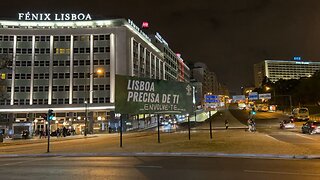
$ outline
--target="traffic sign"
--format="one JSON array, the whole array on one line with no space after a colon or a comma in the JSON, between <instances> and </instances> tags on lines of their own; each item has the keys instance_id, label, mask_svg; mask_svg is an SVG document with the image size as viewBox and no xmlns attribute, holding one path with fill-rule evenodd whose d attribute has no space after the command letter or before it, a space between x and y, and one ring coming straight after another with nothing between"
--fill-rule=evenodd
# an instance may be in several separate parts
<instances>
[{"instance_id":1,"label":"traffic sign","mask_svg":"<svg viewBox=\"0 0 320 180\"><path fill-rule=\"evenodd\" d=\"M205 95L205 102L208 103L219 103L220 101L219 96L217 95Z\"/></svg>"},{"instance_id":2,"label":"traffic sign","mask_svg":"<svg viewBox=\"0 0 320 180\"><path fill-rule=\"evenodd\" d=\"M271 93L266 93L264 94L259 94L259 99L271 99Z\"/></svg>"},{"instance_id":3,"label":"traffic sign","mask_svg":"<svg viewBox=\"0 0 320 180\"><path fill-rule=\"evenodd\" d=\"M250 92L248 97L250 101L251 100L258 100L258 93L256 92Z\"/></svg>"}]
</instances>

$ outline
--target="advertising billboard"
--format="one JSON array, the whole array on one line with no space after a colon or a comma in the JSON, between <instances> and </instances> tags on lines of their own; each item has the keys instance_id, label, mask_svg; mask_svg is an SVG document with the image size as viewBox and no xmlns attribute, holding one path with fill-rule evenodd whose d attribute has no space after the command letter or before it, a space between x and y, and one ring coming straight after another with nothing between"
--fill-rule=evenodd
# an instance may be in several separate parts
<instances>
[{"instance_id":1,"label":"advertising billboard","mask_svg":"<svg viewBox=\"0 0 320 180\"><path fill-rule=\"evenodd\" d=\"M188 83L181 82L160 80L117 75L116 74L115 101L115 109L116 113L129 114L141 114L145 113L158 114L162 113L179 114L191 114L193 111L193 90L192 86Z\"/></svg>"}]
</instances>

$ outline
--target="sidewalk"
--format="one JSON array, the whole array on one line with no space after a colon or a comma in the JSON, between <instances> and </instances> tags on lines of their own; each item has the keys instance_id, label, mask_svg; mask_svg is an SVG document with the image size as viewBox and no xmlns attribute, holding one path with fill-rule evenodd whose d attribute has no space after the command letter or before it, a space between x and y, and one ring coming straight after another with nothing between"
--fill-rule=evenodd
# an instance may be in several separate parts
<instances>
[{"instance_id":1,"label":"sidewalk","mask_svg":"<svg viewBox=\"0 0 320 180\"><path fill-rule=\"evenodd\" d=\"M17 140L9 139L4 139L4 142L2 143L0 143L0 147L3 146L20 145L28 144L41 143L47 143L48 139L44 137L40 139L39 136L35 136L30 139L15 139ZM50 138L50 142L63 141L79 139L92 138L97 137L100 135L98 134L90 135L89 133L86 137L83 135L77 135L62 137L57 138L56 136L51 136Z\"/></svg>"}]
</instances>

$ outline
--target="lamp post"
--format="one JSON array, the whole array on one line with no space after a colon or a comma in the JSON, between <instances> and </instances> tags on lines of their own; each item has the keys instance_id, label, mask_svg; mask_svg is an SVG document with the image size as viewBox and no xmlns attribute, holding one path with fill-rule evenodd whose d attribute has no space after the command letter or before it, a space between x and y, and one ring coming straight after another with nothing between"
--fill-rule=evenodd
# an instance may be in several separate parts
<instances>
[{"instance_id":1,"label":"lamp post","mask_svg":"<svg viewBox=\"0 0 320 180\"><path fill-rule=\"evenodd\" d=\"M115 116L118 120L120 117L120 122L118 123L120 123L119 125L120 129L119 127L120 131L120 147L122 147L122 138L123 128L123 124L122 115L120 113L116 113Z\"/></svg>"},{"instance_id":2,"label":"lamp post","mask_svg":"<svg viewBox=\"0 0 320 180\"><path fill-rule=\"evenodd\" d=\"M289 99L289 107L291 113L292 110L292 96L290 95L276 95L279 97L288 97ZM273 98L275 105L276 103L276 97L275 88L269 88L271 87L266 86L266 91L270 91L268 90L272 89L273 93Z\"/></svg>"},{"instance_id":3,"label":"lamp post","mask_svg":"<svg viewBox=\"0 0 320 180\"><path fill-rule=\"evenodd\" d=\"M268 91L272 89L273 94L273 98L274 104L278 104L276 102L276 98L275 87L272 88L267 86L265 87L266 91Z\"/></svg>"},{"instance_id":4,"label":"lamp post","mask_svg":"<svg viewBox=\"0 0 320 180\"><path fill-rule=\"evenodd\" d=\"M94 72L87 74L85 78L86 78L84 90L85 92L84 106L85 110L85 116L84 120L85 120L84 136L87 136L88 130L88 108L90 102L91 104L90 100L90 97L87 96L89 95L91 91L93 91L90 86L90 81L91 77L95 74L103 74L103 70L101 69L97 69L96 72ZM87 89L87 86L89 85L89 89ZM87 79L89 79L89 83L88 83ZM93 83L93 80L92 81Z\"/></svg>"},{"instance_id":5,"label":"lamp post","mask_svg":"<svg viewBox=\"0 0 320 180\"><path fill-rule=\"evenodd\" d=\"M187 116L188 124L188 135L189 141L191 139L190 126L190 118L189 114L185 115Z\"/></svg>"}]
</instances>

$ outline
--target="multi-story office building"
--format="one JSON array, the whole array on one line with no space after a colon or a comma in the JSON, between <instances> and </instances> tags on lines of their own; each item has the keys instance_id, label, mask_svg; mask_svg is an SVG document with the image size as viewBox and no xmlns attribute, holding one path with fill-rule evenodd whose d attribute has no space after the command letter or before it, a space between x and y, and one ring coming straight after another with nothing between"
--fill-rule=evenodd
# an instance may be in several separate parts
<instances>
[{"instance_id":1,"label":"multi-story office building","mask_svg":"<svg viewBox=\"0 0 320 180\"><path fill-rule=\"evenodd\" d=\"M304 77L309 77L313 75L316 71L320 70L320 62L295 61L273 60L266 60L254 65L254 73L255 87L259 87L261 84L264 77L267 76L272 82L276 82L280 79L288 80L289 79L298 79Z\"/></svg>"},{"instance_id":2,"label":"multi-story office building","mask_svg":"<svg viewBox=\"0 0 320 180\"><path fill-rule=\"evenodd\" d=\"M84 130L84 118L88 116L90 124L90 129L105 130L107 121L113 117L115 94L115 74L165 80L167 77L176 76L168 79L178 80L179 70L176 64L169 64L165 61L163 52L152 43L150 38L139 29L132 21L123 19L102 20L74 21L58 21L0 21L0 57L2 62L9 62L9 68L2 69L2 81L6 83L6 88L1 97L6 97L0 99L0 113L5 114L0 129L9 130L13 122L31 122L35 129L45 127L44 114L50 109L54 110L56 118L56 129L59 125L68 126L78 133ZM169 68L173 71L165 71ZM39 20L39 14L36 19Z\"/></svg>"},{"instance_id":3,"label":"multi-story office building","mask_svg":"<svg viewBox=\"0 0 320 180\"><path fill-rule=\"evenodd\" d=\"M165 77L166 80L171 80L185 82L189 82L190 80L190 71L189 67L185 64L180 54L173 52L170 48L168 44L157 31L152 39L155 45L164 53L165 69L166 72Z\"/></svg>"}]
</instances>

